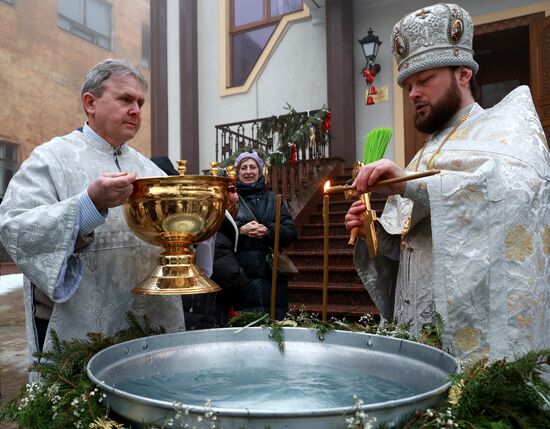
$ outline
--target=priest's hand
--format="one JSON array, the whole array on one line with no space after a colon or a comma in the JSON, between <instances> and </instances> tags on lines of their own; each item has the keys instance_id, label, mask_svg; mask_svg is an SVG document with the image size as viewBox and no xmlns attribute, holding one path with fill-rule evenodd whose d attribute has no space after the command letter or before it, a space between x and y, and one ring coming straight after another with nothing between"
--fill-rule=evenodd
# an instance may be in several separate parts
<instances>
[{"instance_id":1,"label":"priest's hand","mask_svg":"<svg viewBox=\"0 0 550 429\"><path fill-rule=\"evenodd\" d=\"M98 210L116 207L122 205L133 192L133 188L132 184L136 179L136 173L118 172L120 173L104 173L99 176L90 183L87 189L88 195Z\"/></svg>"},{"instance_id":2,"label":"priest's hand","mask_svg":"<svg viewBox=\"0 0 550 429\"><path fill-rule=\"evenodd\" d=\"M356 200L352 205L345 216L345 225L348 232L351 232L353 228L358 227L358 234L363 237L365 236L364 233L363 222L364 224L363 216L365 212L366 208L361 200Z\"/></svg>"},{"instance_id":3,"label":"priest's hand","mask_svg":"<svg viewBox=\"0 0 550 429\"><path fill-rule=\"evenodd\" d=\"M374 192L385 196L397 194L403 195L405 191L406 183L402 182L389 185L372 187L379 181L405 176L405 171L392 161L385 159L384 159L368 164L362 167L352 185L356 187L357 193L361 194L369 192Z\"/></svg>"}]
</instances>

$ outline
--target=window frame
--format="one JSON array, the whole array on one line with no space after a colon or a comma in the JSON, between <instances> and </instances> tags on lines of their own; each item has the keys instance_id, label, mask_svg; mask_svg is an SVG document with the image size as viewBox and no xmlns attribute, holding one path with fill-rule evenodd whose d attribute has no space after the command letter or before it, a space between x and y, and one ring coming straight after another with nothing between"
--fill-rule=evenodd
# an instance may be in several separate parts
<instances>
[{"instance_id":1,"label":"window frame","mask_svg":"<svg viewBox=\"0 0 550 429\"><path fill-rule=\"evenodd\" d=\"M107 36L90 28L85 24L77 22L61 13L59 9L59 2L58 5L58 28L79 38L95 45L103 49L111 51L112 47L113 21L113 5L107 1L103 0L92 0L107 6L109 9L109 35ZM86 8L87 4L90 0L71 0L80 2L82 19L86 24L87 20ZM60 26L60 20L69 25L69 30ZM99 42L100 39L105 40L109 46L108 47L102 46ZM82 34L90 37L90 39L86 38Z\"/></svg>"},{"instance_id":2,"label":"window frame","mask_svg":"<svg viewBox=\"0 0 550 429\"><path fill-rule=\"evenodd\" d=\"M247 92L260 71L273 51L276 45L282 36L287 26L292 22L302 20L309 19L311 15L309 9L303 0L302 1L303 8L297 11L271 17L269 16L271 8L271 0L263 0L263 16L262 20L256 21L238 26L234 26L234 8L235 0L220 0L220 33L224 38L224 42L221 47L222 54L224 57L222 64L220 91L222 96L240 93ZM269 26L275 24L275 28L263 49L256 63L242 85L232 86L232 41L234 35L260 29Z\"/></svg>"},{"instance_id":3,"label":"window frame","mask_svg":"<svg viewBox=\"0 0 550 429\"><path fill-rule=\"evenodd\" d=\"M13 167L13 171L14 175L17 171L19 166L20 149L20 145L7 140L0 139L0 148L7 147L13 148L14 152L14 159L4 158L2 154L3 150L0 150L0 198L4 197L9 181L3 184L5 167Z\"/></svg>"},{"instance_id":4,"label":"window frame","mask_svg":"<svg viewBox=\"0 0 550 429\"><path fill-rule=\"evenodd\" d=\"M229 33L232 34L244 32L261 28L267 26L271 25L281 20L283 16L296 12L274 16L270 16L271 4L271 0L263 0L263 16L261 20L237 26L234 25L235 18L234 14L235 10L235 0L230 0L230 5L229 9L230 13L230 26Z\"/></svg>"}]
</instances>

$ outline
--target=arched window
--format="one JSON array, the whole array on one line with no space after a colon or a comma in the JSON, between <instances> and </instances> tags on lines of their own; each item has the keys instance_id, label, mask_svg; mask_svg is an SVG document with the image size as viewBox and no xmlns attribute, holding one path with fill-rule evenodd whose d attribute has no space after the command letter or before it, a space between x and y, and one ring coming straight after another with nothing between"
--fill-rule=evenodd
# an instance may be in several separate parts
<instances>
[{"instance_id":1,"label":"arched window","mask_svg":"<svg viewBox=\"0 0 550 429\"><path fill-rule=\"evenodd\" d=\"M229 87L240 86L244 84L282 18L286 15L302 11L304 7L302 0L228 0L229 4L229 49L230 53L229 68Z\"/></svg>"}]
</instances>

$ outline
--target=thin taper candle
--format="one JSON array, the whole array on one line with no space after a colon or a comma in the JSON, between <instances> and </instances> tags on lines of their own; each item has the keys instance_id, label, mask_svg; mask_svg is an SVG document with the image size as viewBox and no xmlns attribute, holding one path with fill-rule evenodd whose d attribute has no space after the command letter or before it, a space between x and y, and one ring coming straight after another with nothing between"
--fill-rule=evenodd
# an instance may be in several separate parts
<instances>
[{"instance_id":1,"label":"thin taper candle","mask_svg":"<svg viewBox=\"0 0 550 429\"><path fill-rule=\"evenodd\" d=\"M326 192L323 198L323 253L324 257L323 272L323 292L322 315L322 321L327 321L328 293L328 269L329 247L329 196ZM331 182L327 182L325 186L325 193L327 189L327 183L329 187Z\"/></svg>"},{"instance_id":2,"label":"thin taper candle","mask_svg":"<svg viewBox=\"0 0 550 429\"><path fill-rule=\"evenodd\" d=\"M280 224L281 206L281 202L282 196L278 193L276 201L276 207L275 230L274 235L273 258L272 283L271 284L271 301L270 314L271 320L275 320L276 316L276 305L277 273L278 266L279 246Z\"/></svg>"},{"instance_id":3,"label":"thin taper candle","mask_svg":"<svg viewBox=\"0 0 550 429\"><path fill-rule=\"evenodd\" d=\"M387 179L377 182L369 188L373 188L379 186L383 186L403 182L438 174L441 172L438 170L427 170L427 171L415 173L390 179ZM340 185L331 187L324 192L328 194L340 192L350 191L354 191L355 187L351 185Z\"/></svg>"}]
</instances>

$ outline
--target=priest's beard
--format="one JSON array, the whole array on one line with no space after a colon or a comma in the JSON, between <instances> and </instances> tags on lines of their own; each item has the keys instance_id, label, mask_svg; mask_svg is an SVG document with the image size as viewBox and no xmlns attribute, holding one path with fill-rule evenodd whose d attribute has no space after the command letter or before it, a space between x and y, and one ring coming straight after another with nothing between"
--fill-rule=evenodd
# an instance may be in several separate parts
<instances>
[{"instance_id":1,"label":"priest's beard","mask_svg":"<svg viewBox=\"0 0 550 429\"><path fill-rule=\"evenodd\" d=\"M461 96L459 88L454 76L452 76L451 83L449 87L441 99L436 104L430 104L431 108L431 112L425 116L421 116L415 113L414 124L416 129L421 132L428 134L441 130L453 115L460 109L461 103Z\"/></svg>"}]
</instances>

